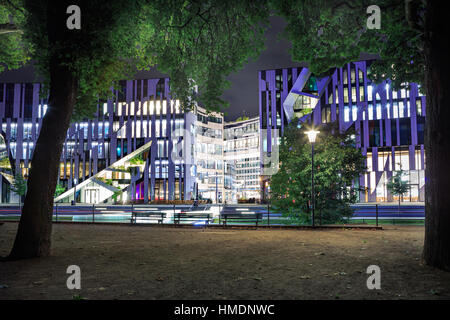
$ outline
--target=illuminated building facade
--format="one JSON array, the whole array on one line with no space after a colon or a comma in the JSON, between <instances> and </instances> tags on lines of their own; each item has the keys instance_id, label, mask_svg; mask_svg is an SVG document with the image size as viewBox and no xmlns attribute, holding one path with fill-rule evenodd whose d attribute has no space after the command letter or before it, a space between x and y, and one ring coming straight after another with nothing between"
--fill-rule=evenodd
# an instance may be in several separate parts
<instances>
[{"instance_id":1,"label":"illuminated building facade","mask_svg":"<svg viewBox=\"0 0 450 320\"><path fill-rule=\"evenodd\" d=\"M327 76L319 77L313 76L307 67L291 68L259 71L259 104L261 136L261 156L266 155L270 158L272 150L277 142L277 129L282 135L285 125L295 117L299 123L312 122L316 126L331 122L338 122L339 128L344 131L353 126L356 133L356 145L367 158L367 172L361 176L357 182L362 189L360 193L360 202L387 202L399 200L396 196L391 195L386 186L387 182L400 168L408 173L405 178L411 186L403 201L424 201L425 171L424 137L426 100L416 83L410 83L407 89L395 91L388 80L376 85L366 76L370 61L360 61L346 64L343 68L336 68L330 71ZM262 189L266 186L263 180ZM266 181L271 177L265 176Z\"/></svg>"},{"instance_id":2,"label":"illuminated building facade","mask_svg":"<svg viewBox=\"0 0 450 320\"><path fill-rule=\"evenodd\" d=\"M67 190L55 199L60 202L69 202L73 201L87 203L102 203L115 198L123 202L135 201L144 203L156 200L184 200L193 198L195 178L195 160L192 152L196 134L185 134L193 131L197 120L195 112L183 112L178 101L171 98L169 91L169 78L121 81L119 90L114 91L114 98L98 104L97 109L93 117L72 124L68 130L61 157L59 183ZM1 130L0 153L2 157L0 170L1 202L15 202L14 194L7 189L14 173L21 173L26 178L29 170L34 146L37 140L41 123L47 108L47 100L38 95L42 85L38 83L0 83L0 126Z\"/></svg>"},{"instance_id":3,"label":"illuminated building facade","mask_svg":"<svg viewBox=\"0 0 450 320\"><path fill-rule=\"evenodd\" d=\"M196 113L197 119L195 125L195 156L197 176L196 185L198 192L199 198L203 200L209 200L214 203L222 203L224 194L224 174L223 141L224 121L223 114L219 113L208 113L203 109L197 106Z\"/></svg>"},{"instance_id":4,"label":"illuminated building facade","mask_svg":"<svg viewBox=\"0 0 450 320\"><path fill-rule=\"evenodd\" d=\"M253 200L256 202L260 200L260 168L259 117L249 119L240 121L229 122L225 124L224 133L224 155L226 167L228 168L225 186L226 197L227 203L236 203L240 200L246 201Z\"/></svg>"}]
</instances>

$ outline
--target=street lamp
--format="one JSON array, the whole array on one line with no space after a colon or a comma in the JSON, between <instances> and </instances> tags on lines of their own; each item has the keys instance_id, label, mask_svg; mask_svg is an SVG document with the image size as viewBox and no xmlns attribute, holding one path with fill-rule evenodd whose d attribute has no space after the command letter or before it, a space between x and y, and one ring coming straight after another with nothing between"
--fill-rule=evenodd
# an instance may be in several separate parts
<instances>
[{"instance_id":1,"label":"street lamp","mask_svg":"<svg viewBox=\"0 0 450 320\"><path fill-rule=\"evenodd\" d=\"M315 219L314 221L315 215L314 211L315 209L314 186L314 144L316 140L316 138L319 132L313 129L311 130L306 132L305 134L307 134L309 142L311 143L311 151L312 149L311 156L312 169L311 172L311 197L312 217L312 225L314 228L315 224Z\"/></svg>"},{"instance_id":2,"label":"street lamp","mask_svg":"<svg viewBox=\"0 0 450 320\"><path fill-rule=\"evenodd\" d=\"M268 180L267 182L266 180L265 185L267 189L267 212L268 224L270 227L270 195L269 188L270 188Z\"/></svg>"}]
</instances>

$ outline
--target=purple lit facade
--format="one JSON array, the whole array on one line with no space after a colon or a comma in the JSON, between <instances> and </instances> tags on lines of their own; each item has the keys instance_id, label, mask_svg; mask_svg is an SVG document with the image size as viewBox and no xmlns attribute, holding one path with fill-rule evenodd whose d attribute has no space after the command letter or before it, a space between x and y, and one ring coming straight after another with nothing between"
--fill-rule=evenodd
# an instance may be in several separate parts
<instances>
[{"instance_id":1,"label":"purple lit facade","mask_svg":"<svg viewBox=\"0 0 450 320\"><path fill-rule=\"evenodd\" d=\"M121 189L128 193L126 199L145 202L156 200L179 200L190 199L195 178L191 176L191 160L179 152L177 160L172 160L171 154L180 143L185 143L182 136L171 136L175 130L189 130L197 118L192 112L182 112L178 102L172 99L169 92L169 78L121 81L119 90L114 91L115 98L99 104L93 118L73 123L68 130L61 158L59 182L67 188L65 202L70 202L71 188L91 179L84 187L76 188L77 201L94 203L103 202L101 194L94 194L94 189L99 188L108 194ZM33 147L37 140L42 119L47 107L47 100L39 97L40 83L0 83L0 123L3 151L3 165L8 157L13 170L27 176L32 157ZM116 186L105 184L94 176L133 152L146 145L151 141L150 147L142 152L144 162L139 168L127 174L117 169L111 170L108 177L115 181ZM5 165L1 170L0 181L2 185L0 203L11 202L9 189ZM120 186L129 186L123 190Z\"/></svg>"},{"instance_id":2,"label":"purple lit facade","mask_svg":"<svg viewBox=\"0 0 450 320\"><path fill-rule=\"evenodd\" d=\"M356 133L356 143L367 160L367 172L359 177L358 184L366 190L360 193L359 202L387 202L399 200L386 189L386 184L395 171L402 169L408 173L407 178L411 186L409 193L404 197L404 201L418 202L424 200L425 182L424 169L425 165L424 146L424 138L426 99L420 92L417 84L411 83L409 89L394 91L388 81L375 85L367 76L367 71L370 61L350 62L342 68L336 68L322 78L314 77L306 67L291 68L260 71L258 75L259 81L259 98L260 128L264 130L261 139L261 152L271 152L274 144L273 133L277 128L282 135L286 123L297 117L300 123L313 121L315 127L323 123L338 122L339 128L344 131L353 126Z\"/></svg>"}]
</instances>

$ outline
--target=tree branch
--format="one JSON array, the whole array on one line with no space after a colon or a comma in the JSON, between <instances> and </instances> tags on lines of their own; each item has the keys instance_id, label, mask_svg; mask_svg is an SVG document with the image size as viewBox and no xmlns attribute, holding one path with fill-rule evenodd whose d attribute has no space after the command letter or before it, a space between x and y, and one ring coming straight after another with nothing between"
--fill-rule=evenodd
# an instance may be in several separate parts
<instances>
[{"instance_id":1,"label":"tree branch","mask_svg":"<svg viewBox=\"0 0 450 320\"><path fill-rule=\"evenodd\" d=\"M22 10L23 9L16 6L9 0L2 0L0 3L1 3L6 6L9 6L18 11L22 13L22 14L26 13Z\"/></svg>"},{"instance_id":2,"label":"tree branch","mask_svg":"<svg viewBox=\"0 0 450 320\"><path fill-rule=\"evenodd\" d=\"M8 23L3 23L5 24L0 24L0 34L5 34L19 32L19 33L23 33L24 32L20 29L14 24Z\"/></svg>"}]
</instances>

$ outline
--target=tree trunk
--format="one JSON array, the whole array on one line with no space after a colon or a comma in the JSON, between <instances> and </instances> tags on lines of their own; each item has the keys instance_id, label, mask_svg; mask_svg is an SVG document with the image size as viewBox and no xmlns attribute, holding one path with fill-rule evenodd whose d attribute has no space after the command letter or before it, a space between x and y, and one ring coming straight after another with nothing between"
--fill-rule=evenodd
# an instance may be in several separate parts
<instances>
[{"instance_id":1,"label":"tree trunk","mask_svg":"<svg viewBox=\"0 0 450 320\"><path fill-rule=\"evenodd\" d=\"M39 136L33 154L32 163L28 180L28 189L25 200L14 245L9 257L11 259L15 259L48 256L50 254L53 206L54 193L59 172L60 157L75 103L76 89L77 82L66 67L51 65L51 75L49 107L43 119Z\"/></svg>"},{"instance_id":2,"label":"tree trunk","mask_svg":"<svg viewBox=\"0 0 450 320\"><path fill-rule=\"evenodd\" d=\"M425 224L425 239L423 255L424 262L431 266L450 271L450 198L448 194L450 187L450 172L449 168L450 158L450 127L448 123L450 119L450 62L449 58L450 48L450 25L448 21L448 11L446 7L446 2L429 0L427 5L425 38L427 42L426 47L426 81L427 91L425 148L426 152L426 178L425 211L426 215Z\"/></svg>"},{"instance_id":3,"label":"tree trunk","mask_svg":"<svg viewBox=\"0 0 450 320\"><path fill-rule=\"evenodd\" d=\"M38 139L34 148L27 186L27 193L25 199L14 245L8 259L17 259L50 256L51 242L52 220L55 190L59 171L60 157L75 104L78 86L77 78L73 74L63 59L71 54L63 49L54 52L49 61L49 69L50 91L47 111L43 119ZM65 24L66 20L65 7L63 3L49 3L43 12L46 12L46 30L48 37L49 47L53 48L70 38L70 33Z\"/></svg>"}]
</instances>

